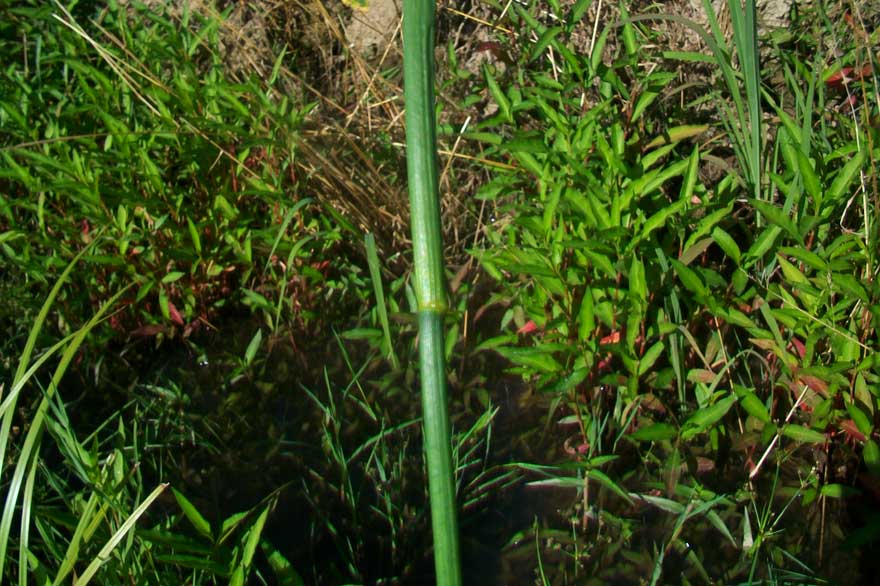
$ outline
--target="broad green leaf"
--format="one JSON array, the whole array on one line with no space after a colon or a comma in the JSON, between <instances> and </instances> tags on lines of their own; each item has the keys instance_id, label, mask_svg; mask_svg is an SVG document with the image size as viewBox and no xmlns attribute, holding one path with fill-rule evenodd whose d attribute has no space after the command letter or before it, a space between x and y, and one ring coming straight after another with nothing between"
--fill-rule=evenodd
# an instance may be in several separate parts
<instances>
[{"instance_id":1,"label":"broad green leaf","mask_svg":"<svg viewBox=\"0 0 880 586\"><path fill-rule=\"evenodd\" d=\"M634 257L631 264L629 274L629 280L630 292L634 294L639 301L643 303L647 303L648 295L644 264L638 257Z\"/></svg>"},{"instance_id":2,"label":"broad green leaf","mask_svg":"<svg viewBox=\"0 0 880 586\"><path fill-rule=\"evenodd\" d=\"M736 391L740 405L748 414L765 423L771 423L771 417L764 403L759 399L755 393L747 389L741 388Z\"/></svg>"},{"instance_id":3,"label":"broad green leaf","mask_svg":"<svg viewBox=\"0 0 880 586\"><path fill-rule=\"evenodd\" d=\"M538 349L534 348L506 348L502 347L497 349L500 354L515 364L533 369L543 373L551 373L558 372L562 367L550 354L542 352Z\"/></svg>"},{"instance_id":4,"label":"broad green leaf","mask_svg":"<svg viewBox=\"0 0 880 586\"><path fill-rule=\"evenodd\" d=\"M651 140L643 149L649 150L665 144L676 143L703 134L709 129L709 125L681 125L668 128L660 135ZM694 154L699 151L695 147ZM696 180L695 174L692 180Z\"/></svg>"},{"instance_id":5,"label":"broad green leaf","mask_svg":"<svg viewBox=\"0 0 880 586\"><path fill-rule=\"evenodd\" d=\"M861 491L851 486L837 483L831 483L823 485L820 492L822 496L840 499L858 495L861 494Z\"/></svg>"},{"instance_id":6,"label":"broad green leaf","mask_svg":"<svg viewBox=\"0 0 880 586\"><path fill-rule=\"evenodd\" d=\"M771 223L781 228L793 239L798 241L802 240L801 236L790 216L781 208L760 200L750 199L750 203Z\"/></svg>"},{"instance_id":7,"label":"broad green leaf","mask_svg":"<svg viewBox=\"0 0 880 586\"><path fill-rule=\"evenodd\" d=\"M754 242L745 255L749 260L749 264L761 259L774 245L777 238L782 231L779 226L773 225L765 229Z\"/></svg>"},{"instance_id":8,"label":"broad green leaf","mask_svg":"<svg viewBox=\"0 0 880 586\"><path fill-rule=\"evenodd\" d=\"M798 285L809 284L809 281L805 275L796 267L781 255L777 253L776 257L786 281L789 285Z\"/></svg>"},{"instance_id":9,"label":"broad green leaf","mask_svg":"<svg viewBox=\"0 0 880 586\"><path fill-rule=\"evenodd\" d=\"M848 189L850 184L858 174L864 161L864 149L860 149L847 163L837 175L828 190L826 195L827 199L833 202L844 196L844 192Z\"/></svg>"},{"instance_id":10,"label":"broad green leaf","mask_svg":"<svg viewBox=\"0 0 880 586\"><path fill-rule=\"evenodd\" d=\"M682 284L691 292L698 296L705 297L709 297L709 292L696 272L675 259L670 259L670 263Z\"/></svg>"},{"instance_id":11,"label":"broad green leaf","mask_svg":"<svg viewBox=\"0 0 880 586\"><path fill-rule=\"evenodd\" d=\"M199 533L210 540L213 540L213 537L210 524L187 498L175 488L172 488L172 492L177 502L184 514L196 530Z\"/></svg>"},{"instance_id":12,"label":"broad green leaf","mask_svg":"<svg viewBox=\"0 0 880 586\"><path fill-rule=\"evenodd\" d=\"M195 225L191 219L187 216L187 225L189 234L195 251L197 255L201 256L202 252L201 242L199 234L197 229Z\"/></svg>"},{"instance_id":13,"label":"broad green leaf","mask_svg":"<svg viewBox=\"0 0 880 586\"><path fill-rule=\"evenodd\" d=\"M373 340L378 341L383 338L383 332L378 328L354 328L341 333L340 335L343 339L352 340Z\"/></svg>"},{"instance_id":14,"label":"broad green leaf","mask_svg":"<svg viewBox=\"0 0 880 586\"><path fill-rule=\"evenodd\" d=\"M825 434L803 426L798 424L787 424L782 427L781 434L796 441L804 443L823 443L827 440Z\"/></svg>"},{"instance_id":15,"label":"broad green leaf","mask_svg":"<svg viewBox=\"0 0 880 586\"><path fill-rule=\"evenodd\" d=\"M551 27L543 32L533 46L528 62L533 62L541 56L550 44L554 42L557 35L562 32L563 28L559 26Z\"/></svg>"},{"instance_id":16,"label":"broad green leaf","mask_svg":"<svg viewBox=\"0 0 880 586\"><path fill-rule=\"evenodd\" d=\"M718 226L712 229L712 237L713 239L727 256L733 260L736 264L740 264L741 251L733 238L728 233Z\"/></svg>"},{"instance_id":17,"label":"broad green leaf","mask_svg":"<svg viewBox=\"0 0 880 586\"><path fill-rule=\"evenodd\" d=\"M578 0L572 7L567 20L568 27L572 27L575 25L581 20L588 10L592 3L592 0Z\"/></svg>"},{"instance_id":18,"label":"broad green leaf","mask_svg":"<svg viewBox=\"0 0 880 586\"><path fill-rule=\"evenodd\" d=\"M185 275L185 273L180 271L172 271L167 274L162 278L161 283L163 284L167 284L175 282Z\"/></svg>"},{"instance_id":19,"label":"broad green leaf","mask_svg":"<svg viewBox=\"0 0 880 586\"><path fill-rule=\"evenodd\" d=\"M880 478L880 446L872 439L870 439L865 442L863 450L863 458L870 474L876 478Z\"/></svg>"},{"instance_id":20,"label":"broad green leaf","mask_svg":"<svg viewBox=\"0 0 880 586\"><path fill-rule=\"evenodd\" d=\"M660 422L648 425L637 430L629 436L636 441L659 441L670 440L674 438L678 435L678 430L672 424Z\"/></svg>"},{"instance_id":21,"label":"broad green leaf","mask_svg":"<svg viewBox=\"0 0 880 586\"><path fill-rule=\"evenodd\" d=\"M694 243L698 241L711 231L715 226L724 219L729 217L733 209L732 203L729 205L714 211L701 219L688 238L683 248L686 250L692 247Z\"/></svg>"},{"instance_id":22,"label":"broad green leaf","mask_svg":"<svg viewBox=\"0 0 880 586\"><path fill-rule=\"evenodd\" d=\"M592 290L588 287L585 291L578 314L578 338L582 343L587 341L595 330L596 326Z\"/></svg>"},{"instance_id":23,"label":"broad green leaf","mask_svg":"<svg viewBox=\"0 0 880 586\"><path fill-rule=\"evenodd\" d=\"M249 367L252 363L260 346L262 339L262 332L259 328L249 343L245 353L245 362Z\"/></svg>"},{"instance_id":24,"label":"broad green leaf","mask_svg":"<svg viewBox=\"0 0 880 586\"><path fill-rule=\"evenodd\" d=\"M162 315L165 320L171 320L171 316L170 312L169 301L166 293L164 288L160 288L159 293L159 302L160 310Z\"/></svg>"},{"instance_id":25,"label":"broad green leaf","mask_svg":"<svg viewBox=\"0 0 880 586\"><path fill-rule=\"evenodd\" d=\"M857 278L850 274L838 272L832 272L831 277L832 284L840 291L847 295L857 298L866 303L868 302L868 297L863 285Z\"/></svg>"},{"instance_id":26,"label":"broad green leaf","mask_svg":"<svg viewBox=\"0 0 880 586\"><path fill-rule=\"evenodd\" d=\"M661 341L657 341L648 349L639 361L638 372L638 376L641 377L645 375L655 363L665 349L665 344Z\"/></svg>"},{"instance_id":27,"label":"broad green leaf","mask_svg":"<svg viewBox=\"0 0 880 586\"><path fill-rule=\"evenodd\" d=\"M692 416L688 418L682 427L682 439L686 441L707 430L711 426L719 421L729 410L737 400L737 396L731 395L718 401L709 407L697 410Z\"/></svg>"},{"instance_id":28,"label":"broad green leaf","mask_svg":"<svg viewBox=\"0 0 880 586\"><path fill-rule=\"evenodd\" d=\"M589 478L598 482L603 486L607 488L622 498L630 504L632 504L632 500L627 492L623 490L620 486L604 473L596 469L591 469L586 473Z\"/></svg>"},{"instance_id":29,"label":"broad green leaf","mask_svg":"<svg viewBox=\"0 0 880 586\"><path fill-rule=\"evenodd\" d=\"M246 571L252 564L254 554L259 543L259 541L269 513L269 508L267 505L250 528L243 548L240 567L243 567Z\"/></svg>"},{"instance_id":30,"label":"broad green leaf","mask_svg":"<svg viewBox=\"0 0 880 586\"><path fill-rule=\"evenodd\" d=\"M296 571L293 566L286 557L282 554L267 540L263 539L260 543L261 547L272 570L277 580L278 586L305 586L305 583L300 575Z\"/></svg>"},{"instance_id":31,"label":"broad green leaf","mask_svg":"<svg viewBox=\"0 0 880 586\"><path fill-rule=\"evenodd\" d=\"M493 98L499 107L499 109L504 118L508 122L512 122L511 107L510 101L498 84L494 77L489 70L488 66L484 66L483 69L484 76L486 80L488 88Z\"/></svg>"},{"instance_id":32,"label":"broad green leaf","mask_svg":"<svg viewBox=\"0 0 880 586\"><path fill-rule=\"evenodd\" d=\"M787 255L795 259L816 270L823 271L827 270L827 263L817 254L804 248L796 247L780 247L779 252Z\"/></svg>"},{"instance_id":33,"label":"broad green leaf","mask_svg":"<svg viewBox=\"0 0 880 586\"><path fill-rule=\"evenodd\" d=\"M850 416L855 423L859 431L867 437L871 437L873 429L873 425L867 414L854 402L847 402L846 408Z\"/></svg>"},{"instance_id":34,"label":"broad green leaf","mask_svg":"<svg viewBox=\"0 0 880 586\"><path fill-rule=\"evenodd\" d=\"M658 211L653 214L644 222L638 235L634 240L635 243L648 237L652 232L666 223L669 218L681 212L687 206L687 200L682 199L668 206L664 206Z\"/></svg>"},{"instance_id":35,"label":"broad green leaf","mask_svg":"<svg viewBox=\"0 0 880 586\"><path fill-rule=\"evenodd\" d=\"M813 166L813 164L805 154L799 150L796 152L798 167L806 192L814 202L817 209L821 206L822 200L822 191L821 184Z\"/></svg>"},{"instance_id":36,"label":"broad green leaf","mask_svg":"<svg viewBox=\"0 0 880 586\"><path fill-rule=\"evenodd\" d=\"M646 501L662 510L675 515L680 515L685 512L686 506L676 501L667 498L646 494L640 494L632 493L631 495L633 499Z\"/></svg>"},{"instance_id":37,"label":"broad green leaf","mask_svg":"<svg viewBox=\"0 0 880 586\"><path fill-rule=\"evenodd\" d=\"M490 338L479 344L474 350L477 351L495 349L501 346L505 346L517 343L518 337L514 334L508 334Z\"/></svg>"}]
</instances>

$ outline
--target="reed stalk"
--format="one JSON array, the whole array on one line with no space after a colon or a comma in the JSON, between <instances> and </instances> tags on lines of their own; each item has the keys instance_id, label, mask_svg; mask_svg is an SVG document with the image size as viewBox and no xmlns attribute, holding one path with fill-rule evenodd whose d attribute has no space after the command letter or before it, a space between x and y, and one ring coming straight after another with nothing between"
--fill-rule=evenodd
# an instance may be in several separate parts
<instances>
[{"instance_id":1,"label":"reed stalk","mask_svg":"<svg viewBox=\"0 0 880 586\"><path fill-rule=\"evenodd\" d=\"M418 307L420 369L421 376L424 437L424 444L427 461L436 576L436 584L443 586L460 586L461 578L456 501L450 426L446 402L445 358L443 337L444 318L447 307L444 273L439 198L434 103L434 24L435 8L433 0L405 0L403 14L404 84L408 184L410 196L415 288Z\"/></svg>"}]
</instances>

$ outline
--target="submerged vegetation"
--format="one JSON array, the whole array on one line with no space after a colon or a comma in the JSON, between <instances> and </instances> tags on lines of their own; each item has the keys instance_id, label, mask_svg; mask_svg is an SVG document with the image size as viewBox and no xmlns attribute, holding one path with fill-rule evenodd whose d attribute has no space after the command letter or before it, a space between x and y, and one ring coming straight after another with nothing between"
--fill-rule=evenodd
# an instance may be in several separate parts
<instances>
[{"instance_id":1,"label":"submerged vegetation","mask_svg":"<svg viewBox=\"0 0 880 586\"><path fill-rule=\"evenodd\" d=\"M854 584L874 579L880 533L880 400L877 178L880 89L875 67L880 11L868 1L791 3L784 26L770 26L752 2L667 3L566 1L488 2L443 5L437 14L437 123L440 199L447 285L434 356L446 362L464 584ZM165 3L0 1L0 328L0 582L14 584L423 584L435 578L419 397L419 302L408 232L400 45L395 29L375 54L357 53L343 25L368 14L345 3Z\"/></svg>"}]
</instances>

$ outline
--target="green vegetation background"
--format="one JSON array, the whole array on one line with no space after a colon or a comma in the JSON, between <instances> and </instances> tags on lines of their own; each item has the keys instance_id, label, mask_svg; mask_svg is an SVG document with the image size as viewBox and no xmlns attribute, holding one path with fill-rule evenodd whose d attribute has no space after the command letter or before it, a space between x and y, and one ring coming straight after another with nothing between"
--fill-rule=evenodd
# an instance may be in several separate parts
<instances>
[{"instance_id":1,"label":"green vegetation background","mask_svg":"<svg viewBox=\"0 0 880 586\"><path fill-rule=\"evenodd\" d=\"M877 233L878 84L875 68L879 15L869 3L816 3L792 12L789 28L758 33L758 16L751 3L705 4L705 25L643 5L548 1L544 3L467 5L439 15L438 102L442 199L450 283L446 343L466 583L857 583L875 572L878 494ZM0 4L0 290L3 296L0 413L0 580L5 583L264 584L425 583L432 571L417 392L415 308L405 207L398 48L372 60L349 53L335 17L350 9L331 5L277 8L268 54L245 42L233 4L214 11L111 3L6 2ZM235 65L235 52L251 56L248 66Z\"/></svg>"}]
</instances>

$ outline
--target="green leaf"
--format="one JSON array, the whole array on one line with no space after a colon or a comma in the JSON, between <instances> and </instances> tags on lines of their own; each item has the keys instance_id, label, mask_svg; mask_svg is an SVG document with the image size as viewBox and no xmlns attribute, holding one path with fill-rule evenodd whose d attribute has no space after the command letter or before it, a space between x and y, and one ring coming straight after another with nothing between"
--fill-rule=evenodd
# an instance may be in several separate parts
<instances>
[{"instance_id":1,"label":"green leaf","mask_svg":"<svg viewBox=\"0 0 880 586\"><path fill-rule=\"evenodd\" d=\"M754 392L740 387L736 392L740 405L748 414L765 423L771 423L771 417L765 405L757 396Z\"/></svg>"},{"instance_id":2,"label":"green leaf","mask_svg":"<svg viewBox=\"0 0 880 586\"><path fill-rule=\"evenodd\" d=\"M868 304L868 296L861 282L853 275L839 272L832 272L831 277L831 281L835 288L849 296L855 297Z\"/></svg>"},{"instance_id":3,"label":"green leaf","mask_svg":"<svg viewBox=\"0 0 880 586\"><path fill-rule=\"evenodd\" d=\"M709 297L709 292L695 271L686 266L682 263L674 259L670 259L670 263L682 284L691 292L698 296L705 297Z\"/></svg>"},{"instance_id":4,"label":"green leaf","mask_svg":"<svg viewBox=\"0 0 880 586\"><path fill-rule=\"evenodd\" d=\"M563 31L562 27L557 26L555 27L551 27L544 31L535 43L532 49L530 57L528 61L530 63L534 61L540 57L551 43L553 43L557 35Z\"/></svg>"},{"instance_id":5,"label":"green leaf","mask_svg":"<svg viewBox=\"0 0 880 586\"><path fill-rule=\"evenodd\" d=\"M632 504L632 500L627 492L625 491L609 477L604 473L595 469L591 469L586 473L589 478L598 482L603 486L607 488L625 500L627 503Z\"/></svg>"},{"instance_id":6,"label":"green leaf","mask_svg":"<svg viewBox=\"0 0 880 586\"><path fill-rule=\"evenodd\" d=\"M781 254L777 254L776 257L786 281L790 285L798 285L809 284L809 280L807 278L800 270L787 260Z\"/></svg>"},{"instance_id":7,"label":"green leaf","mask_svg":"<svg viewBox=\"0 0 880 586\"><path fill-rule=\"evenodd\" d=\"M631 264L629 272L629 284L630 292L634 294L639 301L643 303L647 303L648 297L648 293L645 272L645 268L640 258L634 257Z\"/></svg>"},{"instance_id":8,"label":"green leaf","mask_svg":"<svg viewBox=\"0 0 880 586\"><path fill-rule=\"evenodd\" d=\"M850 159L840 172L836 176L826 194L827 199L833 202L844 196L844 192L848 189L850 184L858 174L864 161L864 149L857 151L854 157Z\"/></svg>"},{"instance_id":9,"label":"green leaf","mask_svg":"<svg viewBox=\"0 0 880 586\"><path fill-rule=\"evenodd\" d=\"M686 441L707 430L725 415L737 400L737 396L731 395L704 409L700 409L690 417L686 421L682 427L682 439Z\"/></svg>"},{"instance_id":10,"label":"green leaf","mask_svg":"<svg viewBox=\"0 0 880 586\"><path fill-rule=\"evenodd\" d=\"M167 284L175 282L185 275L185 273L180 271L172 271L167 274L162 278L161 283L163 284Z\"/></svg>"},{"instance_id":11,"label":"green leaf","mask_svg":"<svg viewBox=\"0 0 880 586\"><path fill-rule=\"evenodd\" d=\"M246 574L252 563L254 554L258 545L264 527L269 513L269 507L266 506L249 529L242 553L240 567L244 568Z\"/></svg>"},{"instance_id":12,"label":"green leaf","mask_svg":"<svg viewBox=\"0 0 880 586\"><path fill-rule=\"evenodd\" d=\"M759 235L747 252L746 255L749 261L747 264L751 264L762 258L773 246L776 239L783 230L778 226L774 225L767 228Z\"/></svg>"},{"instance_id":13,"label":"green leaf","mask_svg":"<svg viewBox=\"0 0 880 586\"><path fill-rule=\"evenodd\" d=\"M663 341L657 341L648 349L639 361L638 370L638 376L641 377L645 375L655 363L662 353L665 348Z\"/></svg>"},{"instance_id":14,"label":"green leaf","mask_svg":"<svg viewBox=\"0 0 880 586\"><path fill-rule=\"evenodd\" d=\"M681 125L665 129L663 133L650 141L643 149L649 150L665 144L673 144L697 136L708 131L709 125ZM696 182L696 175L692 175L689 171L685 178L685 186L692 180ZM695 146L692 156L696 159L689 159L689 164L693 161L699 161L698 150ZM692 184L689 190L685 189L683 193L689 201L693 186Z\"/></svg>"},{"instance_id":15,"label":"green leaf","mask_svg":"<svg viewBox=\"0 0 880 586\"><path fill-rule=\"evenodd\" d=\"M780 247L779 252L789 256L803 263L814 270L823 271L827 270L827 263L820 256L813 252L804 248L786 247Z\"/></svg>"},{"instance_id":16,"label":"green leaf","mask_svg":"<svg viewBox=\"0 0 880 586\"><path fill-rule=\"evenodd\" d=\"M578 314L578 337L580 342L583 343L587 341L595 330L596 326L595 318L594 303L591 288L586 288Z\"/></svg>"},{"instance_id":17,"label":"green leaf","mask_svg":"<svg viewBox=\"0 0 880 586\"><path fill-rule=\"evenodd\" d=\"M870 439L865 442L863 450L863 458L870 474L876 478L880 478L880 446L872 439Z\"/></svg>"},{"instance_id":18,"label":"green leaf","mask_svg":"<svg viewBox=\"0 0 880 586\"><path fill-rule=\"evenodd\" d=\"M177 502L184 514L199 534L213 541L213 537L210 524L187 498L176 489L172 488L172 492Z\"/></svg>"},{"instance_id":19,"label":"green leaf","mask_svg":"<svg viewBox=\"0 0 880 586\"><path fill-rule=\"evenodd\" d=\"M734 261L737 265L740 263L741 255L741 251L733 238L728 233L718 226L715 226L712 231L712 238L725 254Z\"/></svg>"},{"instance_id":20,"label":"green leaf","mask_svg":"<svg viewBox=\"0 0 880 586\"><path fill-rule=\"evenodd\" d=\"M503 356L515 364L533 369L546 374L557 372L563 367L548 353L545 353L535 348L498 348L497 351Z\"/></svg>"},{"instance_id":21,"label":"green leaf","mask_svg":"<svg viewBox=\"0 0 880 586\"><path fill-rule=\"evenodd\" d=\"M803 181L806 192L814 202L817 208L821 206L822 198L822 191L820 182L812 163L804 153L799 150L796 153L799 172Z\"/></svg>"},{"instance_id":22,"label":"green leaf","mask_svg":"<svg viewBox=\"0 0 880 586\"><path fill-rule=\"evenodd\" d=\"M383 337L383 332L377 328L354 328L341 333L341 338L349 340L369 340L380 341Z\"/></svg>"},{"instance_id":23,"label":"green leaf","mask_svg":"<svg viewBox=\"0 0 880 586\"><path fill-rule=\"evenodd\" d=\"M647 502L666 512L676 515L680 515L684 513L686 509L686 506L673 500L667 498L646 494L633 494L633 497Z\"/></svg>"},{"instance_id":24,"label":"green leaf","mask_svg":"<svg viewBox=\"0 0 880 586\"><path fill-rule=\"evenodd\" d=\"M749 199L750 203L771 223L781 228L793 239L800 242L802 239L800 234L790 216L781 208L761 200L753 199Z\"/></svg>"},{"instance_id":25,"label":"green leaf","mask_svg":"<svg viewBox=\"0 0 880 586\"><path fill-rule=\"evenodd\" d=\"M504 118L508 122L512 122L511 107L510 100L504 93L491 73L489 67L484 65L483 70L484 76L485 76L488 88L495 101L499 107L499 110Z\"/></svg>"},{"instance_id":26,"label":"green leaf","mask_svg":"<svg viewBox=\"0 0 880 586\"><path fill-rule=\"evenodd\" d=\"M296 571L287 558L271 545L271 543L264 539L260 544L268 562L275 576L279 586L305 586L305 583L300 575Z\"/></svg>"},{"instance_id":27,"label":"green leaf","mask_svg":"<svg viewBox=\"0 0 880 586\"><path fill-rule=\"evenodd\" d=\"M856 425L859 431L867 437L871 437L873 429L873 425L867 414L854 402L848 402L846 405L846 409Z\"/></svg>"},{"instance_id":28,"label":"green leaf","mask_svg":"<svg viewBox=\"0 0 880 586\"><path fill-rule=\"evenodd\" d=\"M197 229L195 225L191 219L188 217L186 217L189 235L197 255L201 256L202 252L201 242L199 234Z\"/></svg>"},{"instance_id":29,"label":"green leaf","mask_svg":"<svg viewBox=\"0 0 880 586\"><path fill-rule=\"evenodd\" d=\"M825 434L797 424L787 424L782 427L781 431L782 435L799 442L804 443L823 443L827 440Z\"/></svg>"},{"instance_id":30,"label":"green leaf","mask_svg":"<svg viewBox=\"0 0 880 586\"><path fill-rule=\"evenodd\" d=\"M245 353L245 362L249 367L252 363L260 346L262 339L262 332L259 328L249 343Z\"/></svg>"},{"instance_id":31,"label":"green leaf","mask_svg":"<svg viewBox=\"0 0 880 586\"><path fill-rule=\"evenodd\" d=\"M580 21L586 13L592 3L592 0L578 0L572 7L567 20L568 26L572 27Z\"/></svg>"},{"instance_id":32,"label":"green leaf","mask_svg":"<svg viewBox=\"0 0 880 586\"><path fill-rule=\"evenodd\" d=\"M823 485L820 492L822 496L840 499L858 495L862 492L853 487L837 483L831 483Z\"/></svg>"},{"instance_id":33,"label":"green leaf","mask_svg":"<svg viewBox=\"0 0 880 586\"><path fill-rule=\"evenodd\" d=\"M671 424L662 422L653 424L640 428L629 436L636 441L659 441L670 440L674 438L678 435L678 430Z\"/></svg>"},{"instance_id":34,"label":"green leaf","mask_svg":"<svg viewBox=\"0 0 880 586\"><path fill-rule=\"evenodd\" d=\"M165 320L170 320L171 318L170 314L169 301L166 293L164 288L160 288L159 295L159 302L160 310L162 315Z\"/></svg>"}]
</instances>

